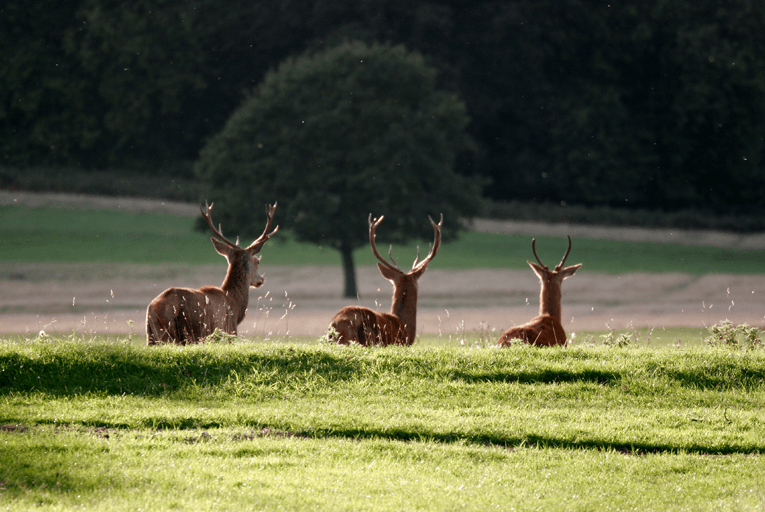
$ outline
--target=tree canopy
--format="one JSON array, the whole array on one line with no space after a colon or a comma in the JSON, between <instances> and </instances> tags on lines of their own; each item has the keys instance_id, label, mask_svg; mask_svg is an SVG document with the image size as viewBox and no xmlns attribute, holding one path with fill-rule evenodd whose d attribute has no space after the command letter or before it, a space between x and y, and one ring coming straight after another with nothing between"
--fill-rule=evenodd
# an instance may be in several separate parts
<instances>
[{"instance_id":1,"label":"tree canopy","mask_svg":"<svg viewBox=\"0 0 765 512\"><path fill-rule=\"evenodd\" d=\"M446 217L443 238L447 240L458 232L460 218L472 216L479 211L481 181L454 173L457 156L472 147L466 132L468 121L465 105L453 94L438 90L436 70L426 65L422 56L399 46L347 42L333 48L288 59L266 77L234 113L225 126L203 149L195 168L222 222L240 231L256 232L262 221L260 211L250 205L279 200L281 214L297 239L339 250L346 272L345 296L357 296L351 251L369 244L368 215L386 215L385 233L388 240L399 242L431 235L427 215Z\"/></svg>"}]
</instances>

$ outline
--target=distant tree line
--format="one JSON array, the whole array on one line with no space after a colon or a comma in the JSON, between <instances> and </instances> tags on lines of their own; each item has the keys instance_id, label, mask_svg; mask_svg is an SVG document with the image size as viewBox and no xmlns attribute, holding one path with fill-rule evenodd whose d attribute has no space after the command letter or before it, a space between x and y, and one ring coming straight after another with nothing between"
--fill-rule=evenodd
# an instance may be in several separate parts
<instances>
[{"instance_id":1,"label":"distant tree line","mask_svg":"<svg viewBox=\"0 0 765 512\"><path fill-rule=\"evenodd\" d=\"M78 0L70 2L6 0L0 8L0 165L20 167L55 166L163 172L191 176L191 165L207 141L220 132L233 112L270 71L287 58L353 40L403 45L420 53L438 72L439 87L462 97L467 107L474 150L462 153L456 164L460 174L486 176L484 195L497 200L545 201L672 210L696 206L720 212L761 212L765 204L765 2L750 0L627 0L612 3L590 0L380 0L373 2L341 0L233 0L223 3L206 0Z\"/></svg>"}]
</instances>

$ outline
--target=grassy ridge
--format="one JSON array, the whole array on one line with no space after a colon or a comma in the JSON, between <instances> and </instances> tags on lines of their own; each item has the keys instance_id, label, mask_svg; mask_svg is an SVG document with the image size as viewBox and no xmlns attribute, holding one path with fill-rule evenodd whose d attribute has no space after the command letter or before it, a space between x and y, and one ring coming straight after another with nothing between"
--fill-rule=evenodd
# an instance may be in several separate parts
<instances>
[{"instance_id":1,"label":"grassy ridge","mask_svg":"<svg viewBox=\"0 0 765 512\"><path fill-rule=\"evenodd\" d=\"M129 344L50 339L0 344L0 479L0 500L14 508L76 508L178 510L248 509L281 510L488 510L592 510L596 509L687 510L754 509L765 504L765 445L763 406L765 395L765 351L591 347L541 350L520 346L503 351L446 348L378 349L239 343L184 347L141 347Z\"/></svg>"},{"instance_id":2,"label":"grassy ridge","mask_svg":"<svg viewBox=\"0 0 765 512\"><path fill-rule=\"evenodd\" d=\"M758 453L765 450L762 419L758 418L765 395L765 353L695 348L690 350L590 347L544 351L522 346L511 350L464 350L448 348L368 350L321 346L223 345L151 349L122 344L68 342L5 344L0 352L0 384L6 405L1 422L29 424L78 423L93 426L128 428L206 428L230 426L279 428L313 436L372 437L412 440L422 437L447 441L462 440L506 445L533 444L574 448L640 449L647 451L687 450L708 453ZM739 424L727 425L722 408L735 409ZM16 403L16 396L40 405L31 409ZM314 409L319 402L325 412L320 416L301 414ZM684 427L673 433L665 430L668 424L679 422ZM562 425L560 414L568 417Z\"/></svg>"},{"instance_id":3,"label":"grassy ridge","mask_svg":"<svg viewBox=\"0 0 765 512\"><path fill-rule=\"evenodd\" d=\"M212 249L208 234L193 232L193 219L179 216L144 213L113 211L94 212L47 208L36 209L20 206L0 207L0 235L5 243L0 246L0 262L86 262L175 263L203 264L220 263L222 258ZM765 273L765 251L741 251L730 248L695 247L679 245L580 239L575 241L569 261L584 262L588 271L617 273L630 272L684 272L696 274L713 273ZM525 236L467 232L458 241L443 245L431 268L527 268L525 261L531 257L530 237ZM340 265L339 254L332 249L294 242L285 230L263 248L264 264L293 265ZM559 261L566 243L558 238L538 237L538 251L543 261ZM354 255L358 265L373 265L376 261L368 248L360 248ZM403 259L415 254L416 242L406 246L396 246L393 253ZM428 240L418 243L427 247Z\"/></svg>"}]
</instances>

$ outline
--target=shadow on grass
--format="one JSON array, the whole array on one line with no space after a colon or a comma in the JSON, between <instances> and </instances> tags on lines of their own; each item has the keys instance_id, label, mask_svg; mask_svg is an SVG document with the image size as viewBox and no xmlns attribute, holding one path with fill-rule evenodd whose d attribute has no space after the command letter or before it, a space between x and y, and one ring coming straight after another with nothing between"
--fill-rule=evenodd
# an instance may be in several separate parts
<instances>
[{"instance_id":1,"label":"shadow on grass","mask_svg":"<svg viewBox=\"0 0 765 512\"><path fill-rule=\"evenodd\" d=\"M102 345L91 353L74 357L65 353L43 353L29 357L18 353L0 354L0 395L37 392L59 396L78 396L89 394L112 396L131 395L173 398L169 390L210 386L215 387L234 380L244 378L255 384L268 380L272 383L287 382L290 378L318 376L331 382L354 378L361 369L346 356L320 352L306 353L287 348L275 350L269 353L230 353L217 354L197 349L176 350L163 348L140 352L130 347L104 349Z\"/></svg>"},{"instance_id":2,"label":"shadow on grass","mask_svg":"<svg viewBox=\"0 0 765 512\"><path fill-rule=\"evenodd\" d=\"M567 439L559 437L530 434L523 436L505 436L484 434L440 433L374 427L345 429L290 429L279 426L253 422L246 426L232 428L230 441L245 442L267 437L323 440L339 439L359 441L380 440L417 443L422 442L440 443L445 445L463 443L513 450L519 448L610 451L633 455L688 453L702 455L760 455L765 453L765 441L753 444L733 443L713 446L700 443L683 444L642 442L623 442L600 439ZM118 438L122 432L136 429L128 429L115 425L102 425L60 426L54 432L78 432L84 436L78 443L81 449L91 444L94 438L109 438L110 434ZM186 430L190 433L180 441L186 444L208 443L213 437L205 430L230 427L213 422L201 424L197 422L192 426L183 427L175 424L172 428L152 428L154 432L174 430ZM1 466L11 470L14 463L28 459L33 453L26 453L24 457L15 457L11 454L15 443L5 444L9 450L0 457ZM35 435L36 427L29 428L18 428L13 435ZM19 469L28 468L29 464L22 464ZM31 450L26 445L18 450Z\"/></svg>"},{"instance_id":3,"label":"shadow on grass","mask_svg":"<svg viewBox=\"0 0 765 512\"><path fill-rule=\"evenodd\" d=\"M453 433L447 434L416 432L401 430L392 431L369 428L326 432L306 432L301 434L314 438L337 438L361 440L374 439L382 439L394 441L423 442L436 442L446 444L461 443L465 442L509 449L528 447L543 449L591 450L604 451L613 451L632 454L692 453L706 455L757 454L765 453L765 442L754 444L733 444L722 446L711 446L700 444L679 445L670 443L630 442L618 442L593 439L589 440L567 439L536 435L516 436L497 436L485 434L467 435Z\"/></svg>"},{"instance_id":4,"label":"shadow on grass","mask_svg":"<svg viewBox=\"0 0 765 512\"><path fill-rule=\"evenodd\" d=\"M333 383L355 380L368 380L372 386L381 378L428 380L437 385L449 382L461 382L473 385L484 383L553 384L568 383L584 383L602 385L620 385L630 381L652 382L701 390L759 389L765 385L765 358L743 363L711 358L691 362L683 359L646 361L637 367L615 364L602 367L600 363L572 363L570 368L552 366L543 360L517 368L512 361L495 361L492 369L464 369L456 362L434 361L427 356L393 357L386 351L378 351L371 356L351 350L298 350L288 347L278 347L268 350L216 350L203 346L179 348L165 347L150 349L116 345L78 346L61 347L51 344L37 346L34 351L0 350L0 395L39 393L61 396L78 396L92 394L103 396L135 395L139 396L187 399L180 391L216 388L226 384L232 389L250 390L265 387L276 393L294 392L296 385L311 387L331 387Z\"/></svg>"},{"instance_id":5,"label":"shadow on grass","mask_svg":"<svg viewBox=\"0 0 765 512\"><path fill-rule=\"evenodd\" d=\"M737 389L744 391L760 388L765 385L765 367L749 367L741 365L719 364L710 360L706 365L681 368L668 366L646 369L638 374L629 369L603 370L592 368L581 368L568 370L544 368L519 370L515 371L502 369L490 371L452 371L452 379L472 384L487 383L550 384L559 383L589 383L603 385L620 385L626 381L643 378L647 381L662 380L667 383L690 389L718 391Z\"/></svg>"}]
</instances>

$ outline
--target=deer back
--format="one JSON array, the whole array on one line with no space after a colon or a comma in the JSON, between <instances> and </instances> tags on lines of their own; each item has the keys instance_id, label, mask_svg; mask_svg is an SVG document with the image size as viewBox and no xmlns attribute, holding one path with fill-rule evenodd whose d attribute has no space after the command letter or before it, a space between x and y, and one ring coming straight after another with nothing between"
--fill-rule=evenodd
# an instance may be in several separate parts
<instances>
[{"instance_id":1,"label":"deer back","mask_svg":"<svg viewBox=\"0 0 765 512\"><path fill-rule=\"evenodd\" d=\"M385 346L393 344L410 345L406 331L403 325L398 317L389 313L376 312L368 308L356 306L349 306L340 310L331 321L330 325L334 332L330 331L331 335L331 341L341 344L357 343L364 346L380 345Z\"/></svg>"},{"instance_id":2,"label":"deer back","mask_svg":"<svg viewBox=\"0 0 765 512\"><path fill-rule=\"evenodd\" d=\"M497 346L510 346L513 339L520 340L525 343L537 346L548 346L567 345L567 339L562 323L549 315L540 315L528 323L508 329L499 339Z\"/></svg>"},{"instance_id":3,"label":"deer back","mask_svg":"<svg viewBox=\"0 0 765 512\"><path fill-rule=\"evenodd\" d=\"M178 288L167 289L150 303L147 309L147 341L149 345L165 342L174 342L178 344L196 343L213 333L217 329L235 334L238 323L234 312L226 299L225 293L218 287L209 286L198 289Z\"/></svg>"}]
</instances>

